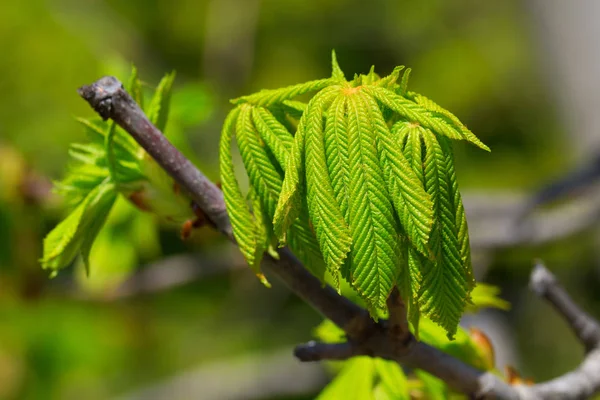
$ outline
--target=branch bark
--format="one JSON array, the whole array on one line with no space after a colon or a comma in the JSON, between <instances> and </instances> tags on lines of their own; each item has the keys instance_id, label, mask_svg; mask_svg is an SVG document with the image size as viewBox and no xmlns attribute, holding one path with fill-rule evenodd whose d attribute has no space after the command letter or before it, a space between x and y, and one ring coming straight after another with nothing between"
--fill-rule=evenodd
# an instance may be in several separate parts
<instances>
[{"instance_id":1,"label":"branch bark","mask_svg":"<svg viewBox=\"0 0 600 400\"><path fill-rule=\"evenodd\" d=\"M546 299L566 321L572 329L577 338L585 345L587 353L600 346L600 325L590 316L581 309L570 297L566 291L540 261L537 261L532 273L530 281L530 287L537 295Z\"/></svg>"},{"instance_id":2,"label":"branch bark","mask_svg":"<svg viewBox=\"0 0 600 400\"><path fill-rule=\"evenodd\" d=\"M295 357L304 362L308 362L326 360L345 360L353 356L364 355L364 354L360 352L360 347L354 345L350 342L340 343L320 343L313 341L308 342L308 343L296 346L294 353Z\"/></svg>"},{"instance_id":3,"label":"branch bark","mask_svg":"<svg viewBox=\"0 0 600 400\"><path fill-rule=\"evenodd\" d=\"M297 348L296 353L303 360L345 359L358 354L363 354L393 360L412 368L422 369L438 377L455 389L478 399L580 399L600 390L600 351L595 340L597 332L588 333L590 325L586 323L583 329L579 321L588 321L548 271L541 274L537 267L532 276L532 285L542 295L553 303L589 348L595 342L579 369L552 381L530 387L511 387L491 373L484 373L422 342L417 342L407 329L405 312L399 296L393 295L390 300L390 320L377 323L370 319L367 312L345 298L340 296L329 286L324 287L318 279L311 275L286 248L279 251L279 260L267 256L263 262L264 271L281 279L290 289L324 316L332 321L346 332L349 341L345 344L329 345L312 343ZM230 222L226 212L221 191L172 145L157 128L152 125L143 112L115 77L105 77L92 84L79 89L79 94L105 119L111 118L131 135L173 178L178 184L188 192L217 230L224 234L229 240L234 241ZM408 338L400 343L397 338Z\"/></svg>"}]
</instances>

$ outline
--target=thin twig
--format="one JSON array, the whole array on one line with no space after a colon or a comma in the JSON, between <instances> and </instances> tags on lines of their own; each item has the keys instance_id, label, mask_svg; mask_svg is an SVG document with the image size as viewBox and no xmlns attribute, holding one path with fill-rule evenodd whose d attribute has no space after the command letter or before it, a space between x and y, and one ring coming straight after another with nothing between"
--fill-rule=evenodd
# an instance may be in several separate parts
<instances>
[{"instance_id":1,"label":"thin twig","mask_svg":"<svg viewBox=\"0 0 600 400\"><path fill-rule=\"evenodd\" d=\"M308 342L308 343L296 346L294 354L300 361L307 362L326 360L345 360L354 356L362 355L360 347L352 345L350 342L342 343L321 343L313 341Z\"/></svg>"}]
</instances>

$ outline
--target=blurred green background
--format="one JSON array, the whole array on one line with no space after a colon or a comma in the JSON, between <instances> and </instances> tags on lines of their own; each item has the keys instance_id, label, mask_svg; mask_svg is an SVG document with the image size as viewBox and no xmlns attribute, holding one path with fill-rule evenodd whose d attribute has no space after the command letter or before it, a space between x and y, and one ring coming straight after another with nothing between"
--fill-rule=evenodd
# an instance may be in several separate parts
<instances>
[{"instance_id":1,"label":"blurred green background","mask_svg":"<svg viewBox=\"0 0 600 400\"><path fill-rule=\"evenodd\" d=\"M297 365L291 354L292 345L309 339L320 317L276 282L271 290L262 287L245 267L238 253L207 228L195 232L192 239L182 243L176 228L162 226L122 201L113 212L93 251L91 277L85 277L79 262L51 280L39 265L43 237L65 215L61 200L50 192L51 181L60 178L66 167L68 144L86 139L74 116L92 116L89 106L77 96L76 88L111 73L125 82L134 63L150 89L166 71L178 71L171 126L179 145L194 154L196 163L213 179L217 179L217 148L220 124L229 107L227 99L265 88L273 88L330 75L330 49L335 49L346 76L366 71L374 64L378 73L387 74L398 64L413 68L410 87L453 111L492 149L490 155L462 144L456 146L458 173L470 218L481 217L468 200L484 198L483 212L502 210L503 198L520 199L563 171L586 161L570 144L578 139L565 127L552 76L548 46L534 26L540 23L528 2L512 0L399 1L319 0L34 0L0 3L0 299L0 399L219 399L311 399L329 379L320 365ZM599 316L600 301L595 228L590 224L572 234L525 245L473 242L478 277L502 287L504 296L513 303L513 311L469 319L468 324L482 325L497 342L500 361L514 363L524 375L541 381L574 367L583 353L560 319L526 289L532 258L541 256L592 314ZM473 235L495 234L496 224L469 220Z\"/></svg>"}]
</instances>

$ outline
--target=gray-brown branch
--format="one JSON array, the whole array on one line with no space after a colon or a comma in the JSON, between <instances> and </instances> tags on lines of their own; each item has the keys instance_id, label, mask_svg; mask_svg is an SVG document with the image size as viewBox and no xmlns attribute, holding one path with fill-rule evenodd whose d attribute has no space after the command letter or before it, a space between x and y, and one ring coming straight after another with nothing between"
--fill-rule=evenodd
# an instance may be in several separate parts
<instances>
[{"instance_id":1,"label":"gray-brown branch","mask_svg":"<svg viewBox=\"0 0 600 400\"><path fill-rule=\"evenodd\" d=\"M266 255L262 265L266 273L276 276L296 294L324 316L344 330L348 338L348 344L334 345L312 343L298 347L296 354L303 362L326 359L344 359L359 354L374 356L396 361L409 367L424 370L440 378L453 388L479 399L579 399L597 391L600 386L600 350L592 349L578 369L555 380L530 387L511 387L492 374L479 371L457 359L413 338L410 334L406 335L405 317L397 313L403 312L399 297L390 299L393 314L390 323L386 321L376 323L370 319L367 312L338 294L329 286L324 287L318 279L311 275L287 249L281 249L279 261ZM114 77L105 77L90 85L80 88L79 93L103 119L111 118L133 137L173 178L179 185L187 191L216 229L233 242L232 228L224 204L222 192L169 142L157 128L153 126L140 108L124 89L121 83ZM554 296L559 287L555 280L544 280L540 284L546 297L563 305L573 303L564 292L559 296ZM558 309L576 313L580 312L577 308L555 305ZM398 337L408 338L403 345L398 345ZM578 320L568 317L567 322ZM596 332L590 336L600 335Z\"/></svg>"},{"instance_id":2,"label":"gray-brown branch","mask_svg":"<svg viewBox=\"0 0 600 400\"><path fill-rule=\"evenodd\" d=\"M545 298L567 322L579 340L584 344L587 352L599 347L600 341L600 326L597 321L582 310L570 297L564 288L558 283L556 279L544 266L541 261L537 261L531 274L530 285L531 290L539 296Z\"/></svg>"}]
</instances>

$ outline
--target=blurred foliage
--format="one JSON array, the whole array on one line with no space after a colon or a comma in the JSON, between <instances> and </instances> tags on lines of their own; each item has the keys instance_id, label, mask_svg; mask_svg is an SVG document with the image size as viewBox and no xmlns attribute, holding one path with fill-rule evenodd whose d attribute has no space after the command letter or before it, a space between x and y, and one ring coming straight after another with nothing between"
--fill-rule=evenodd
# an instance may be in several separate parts
<instances>
[{"instance_id":1,"label":"blurred foliage","mask_svg":"<svg viewBox=\"0 0 600 400\"><path fill-rule=\"evenodd\" d=\"M50 192L50 182L64 175L69 143L84 141L84 134L72 116L93 116L75 89L106 74L127 77L132 63L137 65L149 90L165 72L177 70L172 118L181 121L178 146L184 149L209 176L217 180L218 134L230 98L265 88L275 88L329 74L328 53L335 48L341 64L349 71L366 72L373 63L385 72L400 64L414 68L412 88L454 111L493 151L484 157L467 146L456 146L457 166L462 188L530 189L571 164L567 135L558 122L529 30L530 20L520 0L474 1L308 0L150 0L33 0L25 2L0 2L0 93L0 353L0 399L108 399L186 372L190 368L250 352L261 352L305 340L320 317L297 299L289 297L276 282L270 291L261 287L248 271L226 272L172 290L116 301L108 301L116 286L133 271L145 270L148 263L177 254L204 254L220 240L210 229L200 229L189 242L182 243L174 229L157 225L124 202L118 202L92 251L102 258L100 271L86 278L78 264L51 281L39 266L43 237L63 217L64 201ZM565 272L558 275L584 305L598 306L597 276L590 261L594 235L583 235L546 248L502 252L493 265L488 279L502 286L513 306L507 317L518 336L524 374L541 380L567 370L579 359L575 340L555 329L564 329L545 304L524 293L532 255L538 256ZM305 398L313 398L319 388L312 388Z\"/></svg>"}]
</instances>

